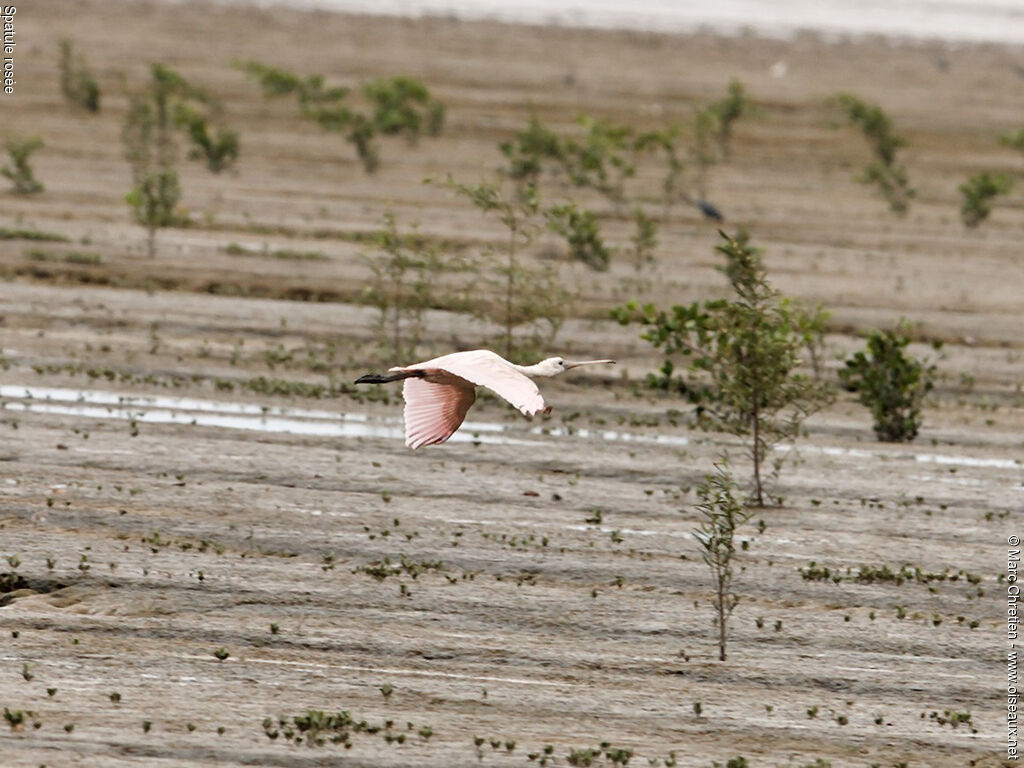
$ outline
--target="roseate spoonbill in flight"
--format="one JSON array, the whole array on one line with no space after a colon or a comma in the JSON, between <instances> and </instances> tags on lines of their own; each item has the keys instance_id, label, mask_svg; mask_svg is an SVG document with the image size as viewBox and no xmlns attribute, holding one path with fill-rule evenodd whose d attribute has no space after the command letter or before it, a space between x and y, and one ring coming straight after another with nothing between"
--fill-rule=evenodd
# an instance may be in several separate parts
<instances>
[{"instance_id":1,"label":"roseate spoonbill in flight","mask_svg":"<svg viewBox=\"0 0 1024 768\"><path fill-rule=\"evenodd\" d=\"M366 374L354 382L383 384L403 379L404 414L406 445L413 450L422 446L443 443L459 428L476 397L475 386L486 386L528 416L552 410L545 403L536 385L529 377L543 376L552 377L572 368L594 364L615 364L614 360L569 361L559 357L551 357L531 366L522 366L511 363L492 351L482 349L454 353L407 366L392 367L389 374Z\"/></svg>"}]
</instances>

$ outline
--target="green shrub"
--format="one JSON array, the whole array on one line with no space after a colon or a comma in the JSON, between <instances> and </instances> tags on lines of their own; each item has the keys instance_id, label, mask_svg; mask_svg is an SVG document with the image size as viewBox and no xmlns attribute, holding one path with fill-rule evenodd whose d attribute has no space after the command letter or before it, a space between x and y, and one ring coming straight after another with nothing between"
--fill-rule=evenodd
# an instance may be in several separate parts
<instances>
[{"instance_id":1,"label":"green shrub","mask_svg":"<svg viewBox=\"0 0 1024 768\"><path fill-rule=\"evenodd\" d=\"M44 145L42 139L36 136L24 138L10 137L5 142L5 147L11 159L12 165L0 169L0 174L10 179L13 185L13 191L17 194L35 194L43 191L45 187L35 177L29 161L30 156Z\"/></svg>"},{"instance_id":2,"label":"green shrub","mask_svg":"<svg viewBox=\"0 0 1024 768\"><path fill-rule=\"evenodd\" d=\"M910 185L905 167L897 163L896 152L906 145L906 141L895 133L891 119L878 105L867 104L858 97L849 93L840 93L836 98L838 105L846 115L850 123L860 128L870 145L874 159L866 168L859 182L876 185L889 204L892 211L899 215L905 215L909 208L910 200L917 194Z\"/></svg>"},{"instance_id":3,"label":"green shrub","mask_svg":"<svg viewBox=\"0 0 1024 768\"><path fill-rule=\"evenodd\" d=\"M1024 152L1024 128L1020 128L1015 132L1000 137L1000 142L1004 145Z\"/></svg>"},{"instance_id":4,"label":"green shrub","mask_svg":"<svg viewBox=\"0 0 1024 768\"><path fill-rule=\"evenodd\" d=\"M61 91L70 102L91 112L95 113L100 111L100 89L87 64L83 58L74 56L73 43L68 39L61 39L60 44L60 57L59 62Z\"/></svg>"},{"instance_id":5,"label":"green shrub","mask_svg":"<svg viewBox=\"0 0 1024 768\"><path fill-rule=\"evenodd\" d=\"M992 207L992 202L997 196L1008 194L1012 188L1012 180L1007 174L981 172L969 178L957 188L962 198L960 215L964 225L970 228L976 227L989 217Z\"/></svg>"},{"instance_id":6,"label":"green shrub","mask_svg":"<svg viewBox=\"0 0 1024 768\"><path fill-rule=\"evenodd\" d=\"M911 441L916 437L922 422L921 408L925 397L932 388L935 367L906 354L905 350L910 340L901 329L882 331L874 330L868 336L866 349L857 353L846 361L845 368L840 371L840 379L849 390L857 392L861 403L870 408L874 421L874 430L879 440L892 442Z\"/></svg>"},{"instance_id":7,"label":"green shrub","mask_svg":"<svg viewBox=\"0 0 1024 768\"><path fill-rule=\"evenodd\" d=\"M206 116L200 113L195 107L185 103L177 103L175 111L175 123L185 129L193 146L188 158L205 160L208 170L216 174L230 167L237 160L240 148L237 131L221 126L212 129Z\"/></svg>"},{"instance_id":8,"label":"green shrub","mask_svg":"<svg viewBox=\"0 0 1024 768\"><path fill-rule=\"evenodd\" d=\"M568 244L571 260L582 262L595 271L608 271L613 254L601 238L596 218L592 211L581 209L574 203L570 203L550 208L546 213L549 229L562 236Z\"/></svg>"},{"instance_id":9,"label":"green shrub","mask_svg":"<svg viewBox=\"0 0 1024 768\"><path fill-rule=\"evenodd\" d=\"M716 248L727 260L723 270L736 298L673 306L670 311L657 310L651 303L639 309L634 303L614 309L611 315L621 323L639 322L648 328L641 337L665 352L664 381L653 380L665 391L683 391L697 406L697 416L702 427L731 433L749 440L748 452L753 464L754 501L759 506L765 505L763 463L777 441L796 439L807 416L824 406L832 396L828 385L799 372L802 362L800 353L815 325L806 319L807 311L782 297L769 283L758 251L751 246L745 232L731 238L722 231L723 243ZM674 355L690 357L691 381L674 381Z\"/></svg>"},{"instance_id":10,"label":"green shrub","mask_svg":"<svg viewBox=\"0 0 1024 768\"><path fill-rule=\"evenodd\" d=\"M432 96L427 86L415 78L404 76L376 79L364 85L361 91L368 108L362 111L345 103L351 90L341 87L325 88L322 75L312 75L302 78L292 73L250 60L235 65L260 84L265 97L296 96L302 116L315 122L327 131L340 133L354 146L365 172L373 173L379 168L380 152L376 139L378 135L404 135L410 143L415 143L421 135L437 136L443 127L445 112L444 104Z\"/></svg>"}]
</instances>

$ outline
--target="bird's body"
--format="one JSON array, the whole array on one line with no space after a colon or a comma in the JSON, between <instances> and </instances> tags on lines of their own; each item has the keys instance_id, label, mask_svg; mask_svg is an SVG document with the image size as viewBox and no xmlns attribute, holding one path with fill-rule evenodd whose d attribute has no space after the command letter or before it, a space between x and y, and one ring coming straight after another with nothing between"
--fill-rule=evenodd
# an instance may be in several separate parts
<instances>
[{"instance_id":1,"label":"bird's body","mask_svg":"<svg viewBox=\"0 0 1024 768\"><path fill-rule=\"evenodd\" d=\"M533 366L514 365L492 351L482 349L454 353L411 365L390 368L390 375L368 374L357 379L355 383L384 383L404 379L403 390L406 445L414 449L422 446L443 443L459 428L476 397L475 386L484 386L496 393L527 416L550 410L530 376L553 376L579 365L615 362L610 360L572 362L559 358L548 358Z\"/></svg>"}]
</instances>

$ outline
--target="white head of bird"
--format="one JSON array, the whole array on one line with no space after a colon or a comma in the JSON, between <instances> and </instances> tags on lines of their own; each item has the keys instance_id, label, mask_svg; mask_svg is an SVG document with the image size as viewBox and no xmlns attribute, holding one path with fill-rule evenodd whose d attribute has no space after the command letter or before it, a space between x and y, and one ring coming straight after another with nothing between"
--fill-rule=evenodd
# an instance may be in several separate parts
<instances>
[{"instance_id":1,"label":"white head of bird","mask_svg":"<svg viewBox=\"0 0 1024 768\"><path fill-rule=\"evenodd\" d=\"M615 364L614 360L607 359L578 361L572 361L559 357L549 357L532 366L512 366L519 371L528 376L554 377L566 371L580 366L596 364Z\"/></svg>"}]
</instances>

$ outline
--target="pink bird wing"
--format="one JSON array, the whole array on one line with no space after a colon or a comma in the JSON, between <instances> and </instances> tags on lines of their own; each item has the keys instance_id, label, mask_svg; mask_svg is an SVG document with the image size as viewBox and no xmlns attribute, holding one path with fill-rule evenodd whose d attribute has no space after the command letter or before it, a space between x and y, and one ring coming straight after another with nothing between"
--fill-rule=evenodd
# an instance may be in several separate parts
<instances>
[{"instance_id":1,"label":"pink bird wing","mask_svg":"<svg viewBox=\"0 0 1024 768\"><path fill-rule=\"evenodd\" d=\"M403 387L406 445L413 449L426 445L443 443L459 428L475 398L474 386L432 382L418 378L409 378L404 381Z\"/></svg>"},{"instance_id":2,"label":"pink bird wing","mask_svg":"<svg viewBox=\"0 0 1024 768\"><path fill-rule=\"evenodd\" d=\"M538 388L532 380L512 367L507 361L495 353L488 350L474 350L450 354L409 367L414 368L439 369L444 370L478 386L483 386L495 392L526 415L530 416L545 410L546 406Z\"/></svg>"}]
</instances>

